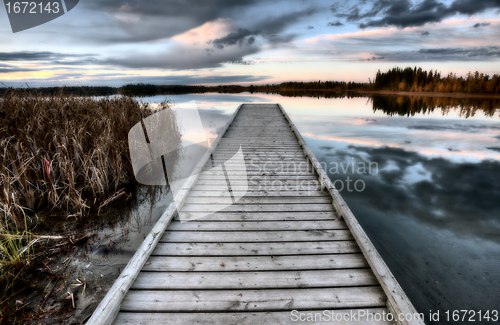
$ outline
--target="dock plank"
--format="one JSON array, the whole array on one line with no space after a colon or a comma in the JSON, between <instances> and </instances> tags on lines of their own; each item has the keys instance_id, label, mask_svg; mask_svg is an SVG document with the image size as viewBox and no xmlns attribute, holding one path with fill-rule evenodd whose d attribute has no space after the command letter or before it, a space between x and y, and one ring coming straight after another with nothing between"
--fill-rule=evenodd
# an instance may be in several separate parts
<instances>
[{"instance_id":1,"label":"dock plank","mask_svg":"<svg viewBox=\"0 0 500 325\"><path fill-rule=\"evenodd\" d=\"M297 231L234 231L230 232L214 231L171 231L167 230L161 238L159 242L281 242L286 241L290 242L311 241L349 240L353 239L351 233L347 230L319 230Z\"/></svg>"},{"instance_id":2,"label":"dock plank","mask_svg":"<svg viewBox=\"0 0 500 325\"><path fill-rule=\"evenodd\" d=\"M384 307L386 303L386 298L381 288L369 286L367 287L296 289L244 290L210 290L184 291L163 290L159 291L137 290L131 290L122 302L121 311L146 311L150 312L171 311L236 311L289 310L316 308L349 308Z\"/></svg>"},{"instance_id":3,"label":"dock plank","mask_svg":"<svg viewBox=\"0 0 500 325\"><path fill-rule=\"evenodd\" d=\"M299 196L282 196L278 197L243 197L236 201L235 204L331 204L331 198L324 196L311 196L307 197ZM185 204L220 204L218 200L221 199L217 196L211 197L187 196Z\"/></svg>"},{"instance_id":4,"label":"dock plank","mask_svg":"<svg viewBox=\"0 0 500 325\"><path fill-rule=\"evenodd\" d=\"M248 213L228 212L217 212L207 215L204 213L191 212L184 214L191 219L195 219L199 222L208 221L245 221L249 222L272 221L285 221L290 220L290 221L313 220L337 220L335 213L333 212L274 212L264 213L252 212ZM174 220L180 220L177 216Z\"/></svg>"},{"instance_id":5,"label":"dock plank","mask_svg":"<svg viewBox=\"0 0 500 325\"><path fill-rule=\"evenodd\" d=\"M340 319L346 315L367 315L360 319L359 317L351 318L343 324L356 325L392 325L395 323L385 320L376 321L374 315L387 315L389 312L387 308L372 308L368 309L345 309L329 310L323 314L323 311L313 310L301 310L300 312L303 316L304 321L294 319L299 317L298 311L293 319L291 312L248 312L198 313L145 313L123 312L119 314L115 323L117 325L147 325L151 324L164 325L195 324L202 325L224 324L225 325L258 325L262 324L285 325L299 324L318 325L324 325L331 320ZM307 320L309 314L311 319Z\"/></svg>"},{"instance_id":6,"label":"dock plank","mask_svg":"<svg viewBox=\"0 0 500 325\"><path fill-rule=\"evenodd\" d=\"M350 253L348 254L306 255L300 255L300 257L294 255L272 256L170 256L166 257L162 256L151 256L142 271L155 271L165 272L169 271L186 272L199 272L214 271L218 272L241 271L265 271L288 270L306 270L366 268L369 266L361 253Z\"/></svg>"},{"instance_id":7,"label":"dock plank","mask_svg":"<svg viewBox=\"0 0 500 325\"><path fill-rule=\"evenodd\" d=\"M222 282L220 272L141 272L132 287L132 289L143 290L156 290L201 289L205 290L210 289L266 289L332 287L372 286L379 284L369 268L365 269L318 270L310 271L273 271L251 272L228 272L224 273Z\"/></svg>"},{"instance_id":8,"label":"dock plank","mask_svg":"<svg viewBox=\"0 0 500 325\"><path fill-rule=\"evenodd\" d=\"M219 222L200 222L196 221L185 222L173 221L168 229L172 231L180 230L185 231L243 231L247 230L251 231L264 230L269 230L273 231L280 230L328 230L347 229L347 226L344 221L339 220L323 221L272 221L250 222L232 222L228 221L223 223Z\"/></svg>"},{"instance_id":9,"label":"dock plank","mask_svg":"<svg viewBox=\"0 0 500 325\"><path fill-rule=\"evenodd\" d=\"M191 204L185 204L182 211L189 212L204 212L206 211L211 212L219 211L242 212L277 212L286 211L290 212L297 211L334 211L332 204L287 204L279 205L257 204L237 204L228 206L222 205L213 204L209 205Z\"/></svg>"},{"instance_id":10,"label":"dock plank","mask_svg":"<svg viewBox=\"0 0 500 325\"><path fill-rule=\"evenodd\" d=\"M355 242L351 241L304 242L275 242L269 243L265 242L257 243L256 242L246 243L159 243L153 252L151 256L245 256L256 256L267 255L271 256L290 255L324 255L354 253L360 253L359 248Z\"/></svg>"}]
</instances>

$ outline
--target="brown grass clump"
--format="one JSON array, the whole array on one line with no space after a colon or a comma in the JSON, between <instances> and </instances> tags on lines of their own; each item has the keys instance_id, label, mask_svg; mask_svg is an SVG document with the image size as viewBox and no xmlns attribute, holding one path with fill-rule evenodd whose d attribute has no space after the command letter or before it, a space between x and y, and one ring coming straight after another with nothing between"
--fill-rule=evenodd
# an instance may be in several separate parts
<instances>
[{"instance_id":1,"label":"brown grass clump","mask_svg":"<svg viewBox=\"0 0 500 325\"><path fill-rule=\"evenodd\" d=\"M21 228L24 223L24 215L43 210L48 210L52 216L84 215L90 211L98 209L101 203L112 197L121 186L135 182L128 147L128 130L142 119L154 113L147 105L140 104L137 100L125 97L104 98L66 96L63 93L46 98L35 92L25 93L11 91L4 95L0 103L0 227L5 228L9 223ZM158 109L169 110L169 105L163 102ZM174 122L172 134L179 135Z\"/></svg>"}]
</instances>

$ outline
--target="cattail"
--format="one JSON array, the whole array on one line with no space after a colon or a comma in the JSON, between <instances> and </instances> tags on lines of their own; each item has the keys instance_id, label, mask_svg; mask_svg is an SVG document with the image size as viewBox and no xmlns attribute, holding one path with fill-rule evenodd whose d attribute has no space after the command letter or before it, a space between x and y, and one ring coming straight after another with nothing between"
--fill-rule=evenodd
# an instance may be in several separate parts
<instances>
[{"instance_id":1,"label":"cattail","mask_svg":"<svg viewBox=\"0 0 500 325\"><path fill-rule=\"evenodd\" d=\"M50 163L47 159L43 158L43 164L45 172L47 179L49 179L51 172L51 168Z\"/></svg>"}]
</instances>

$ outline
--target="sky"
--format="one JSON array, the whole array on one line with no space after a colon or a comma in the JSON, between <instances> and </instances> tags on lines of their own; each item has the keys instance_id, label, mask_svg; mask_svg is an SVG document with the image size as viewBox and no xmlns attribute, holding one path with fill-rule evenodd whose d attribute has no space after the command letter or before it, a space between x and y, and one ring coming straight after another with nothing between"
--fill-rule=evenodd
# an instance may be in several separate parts
<instances>
[{"instance_id":1,"label":"sky","mask_svg":"<svg viewBox=\"0 0 500 325\"><path fill-rule=\"evenodd\" d=\"M322 1L204 0L148 0L82 0L71 10L50 22L13 34L7 14L7 7L0 9L0 81L6 86L59 86L68 85L119 86L130 83L175 84L262 84L295 81L334 80L365 82L374 77L377 70L387 70L393 67L419 66L425 69L436 69L446 75L451 71L460 75L477 70L491 75L500 72L500 0L336 0Z\"/></svg>"}]
</instances>

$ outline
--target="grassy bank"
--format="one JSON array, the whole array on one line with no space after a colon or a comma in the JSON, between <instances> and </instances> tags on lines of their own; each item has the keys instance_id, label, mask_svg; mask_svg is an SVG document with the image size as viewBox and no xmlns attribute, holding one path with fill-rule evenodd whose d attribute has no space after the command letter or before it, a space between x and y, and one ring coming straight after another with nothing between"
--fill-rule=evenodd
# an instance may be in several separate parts
<instances>
[{"instance_id":1,"label":"grassy bank","mask_svg":"<svg viewBox=\"0 0 500 325\"><path fill-rule=\"evenodd\" d=\"M47 97L35 92L10 91L4 94L0 102L0 285L13 288L24 272L31 268L43 254L50 250L53 254L56 241L68 239L63 236L49 236L37 233L54 223L76 218L83 219L96 214L107 205L117 200L123 200L128 196L125 187L135 183L128 147L128 132L134 125L155 112L147 106L132 98L103 98L67 96L61 93ZM168 104L164 103L154 109L167 110L173 114ZM172 124L173 138L178 138L179 130ZM75 243L79 238L70 238L68 242Z\"/></svg>"}]
</instances>

